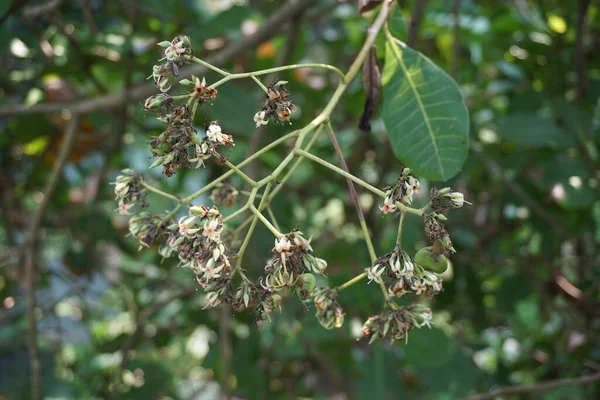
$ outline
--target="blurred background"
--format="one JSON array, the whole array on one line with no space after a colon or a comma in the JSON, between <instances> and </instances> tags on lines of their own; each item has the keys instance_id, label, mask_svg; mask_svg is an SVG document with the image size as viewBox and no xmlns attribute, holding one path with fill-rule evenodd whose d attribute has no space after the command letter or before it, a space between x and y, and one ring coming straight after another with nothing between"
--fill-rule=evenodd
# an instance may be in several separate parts
<instances>
[{"instance_id":1,"label":"blurred background","mask_svg":"<svg viewBox=\"0 0 600 400\"><path fill-rule=\"evenodd\" d=\"M407 343L367 345L360 328L367 317L380 311L381 296L377 287L358 283L340 294L347 320L341 329L326 330L294 299L258 329L252 313L208 308L189 270L178 269L174 259L163 262L155 250L139 252L137 240L127 236L127 218L116 214L111 182L126 167L136 168L153 184L175 194L188 195L225 171L213 162L204 169L180 171L169 180L152 168L146 141L163 130L163 124L143 112L144 99L158 90L146 79L161 56L157 43L181 34L189 35L197 55L235 73L293 63L324 62L346 70L362 44L373 14L359 15L355 1L317 0L274 1L270 0L3 0L0 7L0 399L25 399L35 395L36 386L46 399L213 399L222 394L251 399L452 399L507 386L534 385L532 389L502 399L591 399L600 396L600 101L600 3L588 0L399 0L408 26L404 40L456 78L471 114L471 152L461 174L445 184L423 181L416 205L424 205L429 188L451 185L474 204L452 212L448 224L457 252L445 277L444 291L428 303L434 313L435 327L412 332ZM284 232L300 225L315 238L316 252L329 262L328 283L335 286L358 274L370 263L344 179L305 161L272 205ZM370 133L357 128L365 100L362 80L356 78L331 119L351 171L378 188L394 183L403 164L393 156L383 124L375 113ZM252 117L260 107L261 91L250 79L221 85L215 105L203 107L196 118L198 127L214 119L237 140L230 159L236 163L292 129L272 124L256 131ZM303 127L326 104L338 80L333 72L321 70L299 70L268 77L267 84L285 78L297 109L292 127ZM377 199L364 192L361 196L378 255L392 250L397 224L380 216ZM248 274L258 275L273 241L270 233L261 227L246 254ZM420 220L408 217L403 245L411 254L426 243ZM280 147L246 169L249 176L261 176L280 163L287 150ZM338 161L325 135L315 146L317 154L337 165ZM174 206L163 198L150 196L150 211L160 213ZM542 392L539 383L573 377L574 381ZM76 129L70 154L60 154L69 129ZM40 367L40 382L30 380L31 365ZM205 74L209 83L219 79L213 72ZM198 202L211 204L208 196Z\"/></svg>"}]
</instances>

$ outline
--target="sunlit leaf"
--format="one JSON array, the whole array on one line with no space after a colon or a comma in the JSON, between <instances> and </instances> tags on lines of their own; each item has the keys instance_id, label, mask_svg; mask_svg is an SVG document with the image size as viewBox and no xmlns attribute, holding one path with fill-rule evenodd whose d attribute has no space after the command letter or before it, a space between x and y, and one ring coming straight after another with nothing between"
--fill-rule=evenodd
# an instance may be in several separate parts
<instances>
[{"instance_id":1,"label":"sunlit leaf","mask_svg":"<svg viewBox=\"0 0 600 400\"><path fill-rule=\"evenodd\" d=\"M393 150L397 157L420 175L428 179L440 181L450 179L460 171L468 153L468 113L457 85L447 74L422 54L407 47L397 40L390 40L386 45L385 67L383 72L384 100L382 115Z\"/></svg>"}]
</instances>

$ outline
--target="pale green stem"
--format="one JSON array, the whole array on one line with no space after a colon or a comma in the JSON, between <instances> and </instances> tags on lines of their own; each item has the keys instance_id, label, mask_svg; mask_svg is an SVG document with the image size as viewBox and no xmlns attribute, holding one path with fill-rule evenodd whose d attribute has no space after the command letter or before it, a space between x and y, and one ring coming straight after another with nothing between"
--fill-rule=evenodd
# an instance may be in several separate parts
<instances>
[{"instance_id":1,"label":"pale green stem","mask_svg":"<svg viewBox=\"0 0 600 400\"><path fill-rule=\"evenodd\" d=\"M215 157L220 158L218 159L224 160L224 164L232 170L248 183L250 186L255 187L257 186L257 182L250 178L237 167L224 157L222 156L217 152L215 152Z\"/></svg>"},{"instance_id":2,"label":"pale green stem","mask_svg":"<svg viewBox=\"0 0 600 400\"><path fill-rule=\"evenodd\" d=\"M251 192L243 190L240 190L239 193L243 194L241 195L250 196L251 194ZM256 194L257 199L258 198L262 198L262 195L260 194Z\"/></svg>"},{"instance_id":3,"label":"pale green stem","mask_svg":"<svg viewBox=\"0 0 600 400\"><path fill-rule=\"evenodd\" d=\"M226 76L230 76L231 74L223 70L196 57L192 57L192 61L193 61L204 66L209 69L221 75Z\"/></svg>"},{"instance_id":4,"label":"pale green stem","mask_svg":"<svg viewBox=\"0 0 600 400\"><path fill-rule=\"evenodd\" d=\"M150 185L144 181L142 179L141 184L145 189L163 197L167 198L180 202L180 198L169 193L163 191L155 187Z\"/></svg>"},{"instance_id":5,"label":"pale green stem","mask_svg":"<svg viewBox=\"0 0 600 400\"><path fill-rule=\"evenodd\" d=\"M251 77L264 92L268 95L268 90L266 86L254 75L251 75Z\"/></svg>"},{"instance_id":6,"label":"pale green stem","mask_svg":"<svg viewBox=\"0 0 600 400\"><path fill-rule=\"evenodd\" d=\"M349 280L335 289L337 293L338 292L341 291L349 287L358 282L368 276L367 275L367 274L368 273L364 272Z\"/></svg>"},{"instance_id":7,"label":"pale green stem","mask_svg":"<svg viewBox=\"0 0 600 400\"><path fill-rule=\"evenodd\" d=\"M284 187L284 183L288 181L304 159L304 157L300 156L290 168L284 177L280 180L279 184L273 191L270 196L269 201L271 201L279 192ZM320 133L322 132L323 127L321 124L311 139L308 143L304 150L309 151L318 138Z\"/></svg>"},{"instance_id":8,"label":"pale green stem","mask_svg":"<svg viewBox=\"0 0 600 400\"><path fill-rule=\"evenodd\" d=\"M360 224L362 232L366 242L369 254L371 261L371 263L373 266L377 258L368 230L368 228L364 219L360 220Z\"/></svg>"},{"instance_id":9,"label":"pale green stem","mask_svg":"<svg viewBox=\"0 0 600 400\"><path fill-rule=\"evenodd\" d=\"M281 230L279 225L277 221L273 211L270 205L267 205L266 208L268 214L270 219L272 220L273 224L278 231L280 231Z\"/></svg>"},{"instance_id":10,"label":"pale green stem","mask_svg":"<svg viewBox=\"0 0 600 400\"><path fill-rule=\"evenodd\" d=\"M253 76L259 76L288 70L292 70L306 68L317 68L330 70L335 72L339 75L342 82L346 79L345 75L337 67L330 65L326 64L314 63L309 63L305 64L297 64L289 65L244 73L242 73L223 75L226 77L209 86L212 88L215 88L230 80L249 78Z\"/></svg>"},{"instance_id":11,"label":"pale green stem","mask_svg":"<svg viewBox=\"0 0 600 400\"><path fill-rule=\"evenodd\" d=\"M405 218L407 213L401 211L401 212L398 229L396 241L396 245L400 245L401 244L403 228Z\"/></svg>"},{"instance_id":12,"label":"pale green stem","mask_svg":"<svg viewBox=\"0 0 600 400\"><path fill-rule=\"evenodd\" d=\"M364 181L336 166L308 152L300 149L295 150L296 154L304 157L318 163L331 170L351 180L359 185L364 188L376 194L381 197L385 197L385 193Z\"/></svg>"},{"instance_id":13,"label":"pale green stem","mask_svg":"<svg viewBox=\"0 0 600 400\"><path fill-rule=\"evenodd\" d=\"M246 234L246 236L238 253L235 270L240 270L243 256L248 246L257 223L259 218L256 214L255 214L250 225L250 227ZM263 197L259 203L259 207L263 206L268 196L272 183L269 182L266 186L265 190L263 193ZM252 210L254 206L249 199L248 204ZM255 200L252 196L252 202ZM258 190L255 187L254 190Z\"/></svg>"},{"instance_id":14,"label":"pale green stem","mask_svg":"<svg viewBox=\"0 0 600 400\"><path fill-rule=\"evenodd\" d=\"M164 217L163 218L164 221L169 221L177 212L183 205L182 203L179 203Z\"/></svg>"},{"instance_id":15,"label":"pale green stem","mask_svg":"<svg viewBox=\"0 0 600 400\"><path fill-rule=\"evenodd\" d=\"M276 238L282 236L282 235L262 214L254 205L250 205L250 209L270 231L274 234Z\"/></svg>"},{"instance_id":16,"label":"pale green stem","mask_svg":"<svg viewBox=\"0 0 600 400\"><path fill-rule=\"evenodd\" d=\"M239 215L246 211L248 208L249 207L248 204L246 204L230 215L228 216L223 219L223 223L226 223L231 220L235 218Z\"/></svg>"},{"instance_id":17,"label":"pale green stem","mask_svg":"<svg viewBox=\"0 0 600 400\"><path fill-rule=\"evenodd\" d=\"M239 170L259 157L263 154L268 151L291 138L298 136L300 131L295 131L286 135L264 147L243 161L236 165ZM186 197L181 200L184 203L188 203L197 197L205 193L210 190L223 181L235 173L232 169L214 180L201 189L193 193Z\"/></svg>"}]
</instances>

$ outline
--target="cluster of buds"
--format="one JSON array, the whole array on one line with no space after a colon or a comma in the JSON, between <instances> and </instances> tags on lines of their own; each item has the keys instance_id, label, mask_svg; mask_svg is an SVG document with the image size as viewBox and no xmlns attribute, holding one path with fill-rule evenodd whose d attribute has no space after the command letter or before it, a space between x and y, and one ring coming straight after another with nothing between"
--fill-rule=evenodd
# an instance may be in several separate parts
<instances>
[{"instance_id":1,"label":"cluster of buds","mask_svg":"<svg viewBox=\"0 0 600 400\"><path fill-rule=\"evenodd\" d=\"M179 83L186 86L191 86L195 89L188 95L192 97L200 104L212 103L216 99L217 95L217 90L207 85L205 78L201 80L198 78L192 75L192 80L184 79Z\"/></svg>"},{"instance_id":2,"label":"cluster of buds","mask_svg":"<svg viewBox=\"0 0 600 400\"><path fill-rule=\"evenodd\" d=\"M275 257L266 265L265 270L268 274L265 279L260 282L261 286L265 289L272 292L296 285L298 278L306 272L310 272L318 274L323 274L327 266L326 261L313 255L313 250L310 244L310 239L305 239L301 231L297 228L287 234L279 237L275 240L275 246L271 252Z\"/></svg>"},{"instance_id":3,"label":"cluster of buds","mask_svg":"<svg viewBox=\"0 0 600 400\"><path fill-rule=\"evenodd\" d=\"M364 336L370 337L370 344L378 339L389 337L391 341L397 340L408 339L408 332L415 327L420 328L424 326L430 327L432 316L431 310L427 308L421 309L414 306L408 306L387 310L379 315L369 317L363 325L362 330Z\"/></svg>"},{"instance_id":4,"label":"cluster of buds","mask_svg":"<svg viewBox=\"0 0 600 400\"><path fill-rule=\"evenodd\" d=\"M208 159L217 152L217 147L224 146L228 148L233 148L235 145L232 135L230 135L223 133L218 121L212 121L205 131L205 137L200 141L195 141L195 157L189 160L196 163L196 169L204 164L204 161Z\"/></svg>"},{"instance_id":5,"label":"cluster of buds","mask_svg":"<svg viewBox=\"0 0 600 400\"><path fill-rule=\"evenodd\" d=\"M290 120L292 113L296 111L296 107L292 102L288 100L289 92L285 87L286 81L278 81L277 83L271 84L267 87L267 95L263 103L263 106L261 110L255 114L254 119L257 127L268 124L269 120L272 119L274 123L287 122Z\"/></svg>"},{"instance_id":6,"label":"cluster of buds","mask_svg":"<svg viewBox=\"0 0 600 400\"><path fill-rule=\"evenodd\" d=\"M444 254L448 255L455 252L448 232L442 223L448 220L443 214L437 212L433 212L423 216L424 222L424 231L425 233L432 243L441 242L447 250Z\"/></svg>"},{"instance_id":7,"label":"cluster of buds","mask_svg":"<svg viewBox=\"0 0 600 400\"><path fill-rule=\"evenodd\" d=\"M320 324L326 329L339 328L343 325L344 319L344 314L340 304L339 303L337 293L335 290L325 287L318 286L314 289L312 294L313 300L316 310L316 317Z\"/></svg>"},{"instance_id":8,"label":"cluster of buds","mask_svg":"<svg viewBox=\"0 0 600 400\"><path fill-rule=\"evenodd\" d=\"M153 72L151 76L161 91L165 92L169 91L179 75L179 68L185 64L189 63L193 55L190 39L186 36L179 36L170 41L164 41L157 44L164 48L163 53L163 58L159 59L165 63L153 66Z\"/></svg>"},{"instance_id":9,"label":"cluster of buds","mask_svg":"<svg viewBox=\"0 0 600 400\"><path fill-rule=\"evenodd\" d=\"M145 212L141 212L131 217L129 221L129 230L131 235L137 238L140 244L140 250L144 247L148 248L158 241L160 241L164 234L168 225L161 216Z\"/></svg>"},{"instance_id":10,"label":"cluster of buds","mask_svg":"<svg viewBox=\"0 0 600 400\"><path fill-rule=\"evenodd\" d=\"M414 263L406 252L402 250L399 245L392 251L377 259L375 263L372 267L366 269L367 275L370 280L379 283L384 283L384 277L391 282L388 288L390 295L400 297L411 292L418 296L433 296L438 294L442 290L443 280L440 275L427 270L420 265Z\"/></svg>"},{"instance_id":11,"label":"cluster of buds","mask_svg":"<svg viewBox=\"0 0 600 400\"><path fill-rule=\"evenodd\" d=\"M195 131L193 127L193 122L187 106L184 105L173 108L170 113L164 116L164 121L168 123L166 130L159 135L154 137L148 141L151 151L155 160L150 167L151 168L162 164L164 174L169 177L173 175L176 169L182 167L190 167L194 165L191 159L195 151Z\"/></svg>"},{"instance_id":12,"label":"cluster of buds","mask_svg":"<svg viewBox=\"0 0 600 400\"><path fill-rule=\"evenodd\" d=\"M221 206L223 205L228 208L235 204L237 202L239 195L239 191L230 184L226 183L215 188L211 193L211 199L213 203L217 206Z\"/></svg>"},{"instance_id":13,"label":"cluster of buds","mask_svg":"<svg viewBox=\"0 0 600 400\"><path fill-rule=\"evenodd\" d=\"M226 254L226 248L220 237L223 227L223 216L216 207L192 206L190 210L190 215L181 217L178 222L168 227L169 236L159 249L159 253L165 257L177 254L183 267L191 268L196 275L197 282L205 289L208 303L213 306L225 301L229 302L233 299L229 278L231 270L231 264Z\"/></svg>"},{"instance_id":14,"label":"cluster of buds","mask_svg":"<svg viewBox=\"0 0 600 400\"><path fill-rule=\"evenodd\" d=\"M409 168L404 168L401 175L398 180L395 186L389 186L384 188L385 194L384 204L378 208L385 214L396 212L397 208L395 203L399 202L406 205L412 204L413 195L418 192L420 188L420 184L418 180L412 176L412 170Z\"/></svg>"},{"instance_id":15,"label":"cluster of buds","mask_svg":"<svg viewBox=\"0 0 600 400\"><path fill-rule=\"evenodd\" d=\"M129 215L129 211L138 201L142 207L147 207L146 196L147 194L142 185L142 177L138 172L130 169L126 169L122 171L124 175L120 175L116 178L115 189L116 200L119 200L117 211L122 215Z\"/></svg>"},{"instance_id":16,"label":"cluster of buds","mask_svg":"<svg viewBox=\"0 0 600 400\"><path fill-rule=\"evenodd\" d=\"M155 113L158 119L164 122L167 122L166 116L170 113L173 102L173 98L169 94L165 93L160 93L150 97L145 100L144 105L144 109L149 112Z\"/></svg>"},{"instance_id":17,"label":"cluster of buds","mask_svg":"<svg viewBox=\"0 0 600 400\"><path fill-rule=\"evenodd\" d=\"M262 289L258 289L259 291L257 298L257 304L256 308L257 314L256 322L257 326L261 326L263 321L270 318L269 316L275 309L280 307L283 297L277 293L274 293L267 290Z\"/></svg>"},{"instance_id":18,"label":"cluster of buds","mask_svg":"<svg viewBox=\"0 0 600 400\"><path fill-rule=\"evenodd\" d=\"M453 191L448 187L439 190L434 187L431 191L431 207L437 212L446 215L451 208L461 208L465 202L463 194L459 192Z\"/></svg>"}]
</instances>

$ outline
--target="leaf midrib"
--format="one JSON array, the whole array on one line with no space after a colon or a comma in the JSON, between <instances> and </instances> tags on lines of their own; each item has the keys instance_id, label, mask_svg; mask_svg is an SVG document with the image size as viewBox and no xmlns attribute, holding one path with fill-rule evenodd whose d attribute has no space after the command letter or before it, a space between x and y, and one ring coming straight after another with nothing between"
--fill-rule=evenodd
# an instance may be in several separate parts
<instances>
[{"instance_id":1,"label":"leaf midrib","mask_svg":"<svg viewBox=\"0 0 600 400\"><path fill-rule=\"evenodd\" d=\"M401 66L403 70L416 99L420 110L422 114L427 127L428 132L431 138L435 153L435 157L441 172L442 176L445 176L445 171L440 159L439 152L431 126L429 122L428 115L413 81L403 61L401 56L398 52L397 45L393 40L389 40L390 46L394 55Z\"/></svg>"}]
</instances>

